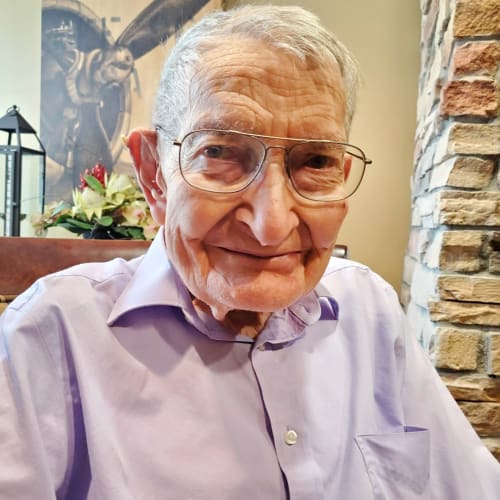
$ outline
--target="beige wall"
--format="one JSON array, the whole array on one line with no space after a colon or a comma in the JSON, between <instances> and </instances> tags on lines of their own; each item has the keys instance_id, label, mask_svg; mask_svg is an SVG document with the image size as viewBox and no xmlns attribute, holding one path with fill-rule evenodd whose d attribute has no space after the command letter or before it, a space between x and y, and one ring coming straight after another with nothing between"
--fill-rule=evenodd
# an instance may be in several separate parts
<instances>
[{"instance_id":1,"label":"beige wall","mask_svg":"<svg viewBox=\"0 0 500 500\"><path fill-rule=\"evenodd\" d=\"M336 33L354 52L362 65L365 83L360 95L360 101L350 140L364 149L374 163L369 169L360 189L352 200L350 213L338 241L349 245L351 258L368 264L399 289L403 263L403 257L408 235L410 206L409 186L412 166L416 100L419 65L419 40L420 14L418 1L384 0L295 0L295 4L305 6L318 14L326 26ZM19 2L0 0L2 27L0 31L0 54L2 62L2 77L0 81L0 111L2 115L9 106L15 103L21 107L22 114L35 128L39 128L40 62L40 18L41 0L23 0ZM275 0L278 5L291 2Z\"/></svg>"},{"instance_id":2,"label":"beige wall","mask_svg":"<svg viewBox=\"0 0 500 500\"><path fill-rule=\"evenodd\" d=\"M1 64L0 75L0 116L4 116L8 108L15 104L19 107L21 115L39 132L40 114L41 22L41 0L24 0L18 1L0 0L0 58ZM21 207L23 211L30 212L36 209L36 196L38 192L37 176L30 178L24 174L22 192L24 202ZM0 157L0 213L4 213L4 158ZM27 217L21 224L21 236L31 236L35 233ZM0 140L4 145L8 137L6 132L0 132ZM0 235L3 235L4 228L3 220L0 220ZM25 139L24 145L31 146L29 139Z\"/></svg>"},{"instance_id":3,"label":"beige wall","mask_svg":"<svg viewBox=\"0 0 500 500\"><path fill-rule=\"evenodd\" d=\"M7 109L14 104L18 105L24 118L38 131L39 125L40 99L41 35L41 0L24 0L18 1L0 0L0 17L1 21L0 38L0 56L1 66L0 89L0 116L4 115Z\"/></svg>"},{"instance_id":4,"label":"beige wall","mask_svg":"<svg viewBox=\"0 0 500 500\"><path fill-rule=\"evenodd\" d=\"M338 241L348 245L351 258L366 263L388 280L396 289L400 288L404 254L409 230L410 212L410 178L412 169L419 62L420 16L419 2L415 0L302 0L291 1L275 0L271 3L301 5L315 12L329 29L335 33L355 54L361 65L364 81L350 141L361 147L373 161L358 192L352 198L350 212ZM235 5L235 0L226 1L226 6ZM249 0L240 3L262 3Z\"/></svg>"}]
</instances>

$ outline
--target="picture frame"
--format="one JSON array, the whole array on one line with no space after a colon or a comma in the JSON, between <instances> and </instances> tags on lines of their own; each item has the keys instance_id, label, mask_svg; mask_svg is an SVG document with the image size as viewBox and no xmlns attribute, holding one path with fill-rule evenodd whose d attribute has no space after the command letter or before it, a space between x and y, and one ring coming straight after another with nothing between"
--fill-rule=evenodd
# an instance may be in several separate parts
<instances>
[{"instance_id":1,"label":"picture frame","mask_svg":"<svg viewBox=\"0 0 500 500\"><path fill-rule=\"evenodd\" d=\"M47 152L47 160L45 194L46 203L57 201L71 201L72 190L80 185L82 173L100 163L109 171L132 174L130 158L120 138L136 126L150 126L151 114L162 66L178 35L188 25L212 10L222 8L222 0L135 0L124 2L120 0L42 0L41 124L40 136Z\"/></svg>"}]
</instances>

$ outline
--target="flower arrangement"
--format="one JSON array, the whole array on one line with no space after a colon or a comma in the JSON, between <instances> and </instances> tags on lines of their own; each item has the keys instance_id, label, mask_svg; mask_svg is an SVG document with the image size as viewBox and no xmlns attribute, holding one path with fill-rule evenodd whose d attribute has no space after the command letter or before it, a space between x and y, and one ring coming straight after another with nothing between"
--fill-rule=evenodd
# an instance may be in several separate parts
<instances>
[{"instance_id":1,"label":"flower arrangement","mask_svg":"<svg viewBox=\"0 0 500 500\"><path fill-rule=\"evenodd\" d=\"M96 164L91 170L87 169L80 175L81 185L73 190L73 205L63 201L51 203L43 213L32 217L32 224L37 235L42 236L49 227L60 226L74 233L89 238L124 239L152 239L156 234L158 227L151 215L143 194L134 178L128 175L112 172L109 176L104 165Z\"/></svg>"}]
</instances>

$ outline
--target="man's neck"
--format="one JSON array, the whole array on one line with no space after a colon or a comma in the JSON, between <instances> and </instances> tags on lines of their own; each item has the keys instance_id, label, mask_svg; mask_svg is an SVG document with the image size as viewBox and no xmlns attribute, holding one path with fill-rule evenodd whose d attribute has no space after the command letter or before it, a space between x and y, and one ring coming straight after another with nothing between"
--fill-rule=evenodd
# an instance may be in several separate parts
<instances>
[{"instance_id":1,"label":"man's neck","mask_svg":"<svg viewBox=\"0 0 500 500\"><path fill-rule=\"evenodd\" d=\"M210 314L228 330L236 335L243 335L255 339L262 330L271 314L268 312L259 312L240 310L232 310L226 313L224 317L220 319L215 317L210 307L202 301L194 297L193 301L193 305L204 312Z\"/></svg>"}]
</instances>

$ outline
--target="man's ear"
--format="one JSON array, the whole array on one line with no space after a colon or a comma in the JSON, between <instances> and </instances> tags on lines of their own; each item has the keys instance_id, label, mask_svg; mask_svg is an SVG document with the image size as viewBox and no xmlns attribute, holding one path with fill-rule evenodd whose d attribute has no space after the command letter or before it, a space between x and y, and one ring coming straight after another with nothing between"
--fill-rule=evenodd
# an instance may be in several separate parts
<instances>
[{"instance_id":1,"label":"man's ear","mask_svg":"<svg viewBox=\"0 0 500 500\"><path fill-rule=\"evenodd\" d=\"M352 163L352 156L346 154L344 158L344 181L348 181L347 180L349 177L351 169Z\"/></svg>"},{"instance_id":2,"label":"man's ear","mask_svg":"<svg viewBox=\"0 0 500 500\"><path fill-rule=\"evenodd\" d=\"M145 129L133 129L123 141L129 150L132 158L137 178L151 211L153 218L159 225L163 225L165 221L166 205L166 185L162 175L157 150L157 132Z\"/></svg>"}]
</instances>

